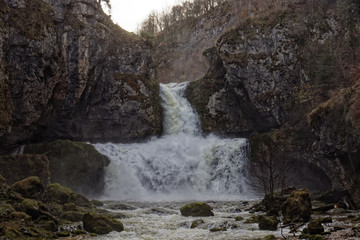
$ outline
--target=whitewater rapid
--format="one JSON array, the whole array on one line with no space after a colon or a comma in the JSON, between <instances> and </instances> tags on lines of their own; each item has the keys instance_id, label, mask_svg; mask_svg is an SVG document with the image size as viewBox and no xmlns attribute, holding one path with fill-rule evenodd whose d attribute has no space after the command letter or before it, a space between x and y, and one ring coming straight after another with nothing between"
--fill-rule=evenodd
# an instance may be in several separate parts
<instances>
[{"instance_id":1,"label":"whitewater rapid","mask_svg":"<svg viewBox=\"0 0 360 240\"><path fill-rule=\"evenodd\" d=\"M249 146L247 140L242 138L224 139L213 135L203 136L198 115L184 96L187 83L160 84L160 92L164 114L163 124L164 130L163 136L159 138L154 138L145 143L119 144L112 143L100 144L95 144L96 149L109 157L111 161L110 165L106 170L106 186L103 199L147 201L176 201L199 200L226 200L247 199L251 193L246 181Z\"/></svg>"}]
</instances>

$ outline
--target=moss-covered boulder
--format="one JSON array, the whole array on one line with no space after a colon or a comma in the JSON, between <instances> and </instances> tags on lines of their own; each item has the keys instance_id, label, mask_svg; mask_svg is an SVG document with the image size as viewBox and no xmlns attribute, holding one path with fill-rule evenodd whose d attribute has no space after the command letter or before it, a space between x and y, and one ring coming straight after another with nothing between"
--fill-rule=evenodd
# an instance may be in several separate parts
<instances>
[{"instance_id":1,"label":"moss-covered boulder","mask_svg":"<svg viewBox=\"0 0 360 240\"><path fill-rule=\"evenodd\" d=\"M272 216L264 216L260 215L258 218L259 229L262 230L269 230L273 231L277 230L277 226L279 222L279 221L276 217Z\"/></svg>"},{"instance_id":2,"label":"moss-covered boulder","mask_svg":"<svg viewBox=\"0 0 360 240\"><path fill-rule=\"evenodd\" d=\"M16 205L17 210L25 213L32 217L34 219L38 218L40 216L41 212L40 207L41 207L41 203L35 200L31 199L24 199L21 203Z\"/></svg>"},{"instance_id":3,"label":"moss-covered boulder","mask_svg":"<svg viewBox=\"0 0 360 240\"><path fill-rule=\"evenodd\" d=\"M48 185L46 192L46 197L47 201L51 202L55 202L61 204L63 204L68 203L71 196L76 195L76 194L72 189L63 186L58 183L53 183Z\"/></svg>"},{"instance_id":4,"label":"moss-covered boulder","mask_svg":"<svg viewBox=\"0 0 360 240\"><path fill-rule=\"evenodd\" d=\"M244 223L258 223L259 221L259 217L257 215L253 215L251 216L244 221Z\"/></svg>"},{"instance_id":5,"label":"moss-covered boulder","mask_svg":"<svg viewBox=\"0 0 360 240\"><path fill-rule=\"evenodd\" d=\"M83 216L83 225L85 230L91 233L102 234L106 234L112 231L115 231L120 232L124 230L124 228L123 224L119 221L113 218L104 215L100 215L92 213L88 213Z\"/></svg>"},{"instance_id":6,"label":"moss-covered boulder","mask_svg":"<svg viewBox=\"0 0 360 240\"><path fill-rule=\"evenodd\" d=\"M304 189L297 191L295 191L289 196L285 202L282 207L282 212L284 219L284 223L306 222L310 219L312 208L308 190Z\"/></svg>"},{"instance_id":7,"label":"moss-covered boulder","mask_svg":"<svg viewBox=\"0 0 360 240\"><path fill-rule=\"evenodd\" d=\"M214 214L212 211L212 209L208 204L204 203L196 202L198 203L192 203L184 206L180 208L180 211L183 216L187 216L200 217L214 216Z\"/></svg>"},{"instance_id":8,"label":"moss-covered boulder","mask_svg":"<svg viewBox=\"0 0 360 240\"><path fill-rule=\"evenodd\" d=\"M44 185L48 185L50 176L49 169L49 162L48 158L44 155L32 154L22 154L20 155L12 155L0 156L0 174L6 179L8 184L12 184L19 181L31 176L37 176L40 178Z\"/></svg>"},{"instance_id":9,"label":"moss-covered boulder","mask_svg":"<svg viewBox=\"0 0 360 240\"><path fill-rule=\"evenodd\" d=\"M73 211L65 211L61 217L61 219L63 219L71 222L75 222L82 221L83 217L83 214L81 212Z\"/></svg>"},{"instance_id":10,"label":"moss-covered boulder","mask_svg":"<svg viewBox=\"0 0 360 240\"><path fill-rule=\"evenodd\" d=\"M44 186L39 177L35 176L32 176L15 183L11 186L11 190L20 194L24 197L27 198L39 199L44 192Z\"/></svg>"},{"instance_id":11,"label":"moss-covered boulder","mask_svg":"<svg viewBox=\"0 0 360 240\"><path fill-rule=\"evenodd\" d=\"M313 235L320 234L324 232L324 229L321 223L322 220L320 219L316 219L308 223L307 228L309 234Z\"/></svg>"},{"instance_id":12,"label":"moss-covered boulder","mask_svg":"<svg viewBox=\"0 0 360 240\"><path fill-rule=\"evenodd\" d=\"M27 145L24 150L25 153L38 154L46 154L49 160L49 167L51 175L51 182L57 182L64 186L69 187L77 192L87 195L96 194L100 194L104 187L104 167L108 166L110 162L108 158L97 151L93 145L81 142L74 142L67 140L58 140L53 142Z\"/></svg>"}]
</instances>

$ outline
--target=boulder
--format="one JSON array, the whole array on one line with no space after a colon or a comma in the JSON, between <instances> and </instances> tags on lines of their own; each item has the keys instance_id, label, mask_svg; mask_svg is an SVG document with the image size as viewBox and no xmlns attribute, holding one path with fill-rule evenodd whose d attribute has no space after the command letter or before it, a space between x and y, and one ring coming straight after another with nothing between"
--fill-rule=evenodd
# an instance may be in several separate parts
<instances>
[{"instance_id":1,"label":"boulder","mask_svg":"<svg viewBox=\"0 0 360 240\"><path fill-rule=\"evenodd\" d=\"M31 199L24 199L21 203L16 206L17 210L25 213L32 217L32 219L35 219L39 217L41 213L40 206L41 208L41 203L35 200Z\"/></svg>"},{"instance_id":2,"label":"boulder","mask_svg":"<svg viewBox=\"0 0 360 240\"><path fill-rule=\"evenodd\" d=\"M253 215L251 216L247 219L243 222L245 223L258 223L259 221L259 217L257 215Z\"/></svg>"},{"instance_id":3,"label":"boulder","mask_svg":"<svg viewBox=\"0 0 360 240\"><path fill-rule=\"evenodd\" d=\"M282 212L284 219L284 223L305 222L307 222L310 218L312 208L308 190L305 189L301 189L303 190L295 191L289 196L285 202L282 207Z\"/></svg>"},{"instance_id":4,"label":"boulder","mask_svg":"<svg viewBox=\"0 0 360 240\"><path fill-rule=\"evenodd\" d=\"M61 217L63 219L67 220L71 222L75 222L82 221L83 217L83 214L79 212L75 211L65 211Z\"/></svg>"},{"instance_id":5,"label":"boulder","mask_svg":"<svg viewBox=\"0 0 360 240\"><path fill-rule=\"evenodd\" d=\"M54 202L62 204L68 203L71 196L76 195L76 193L71 189L63 186L57 183L52 183L47 187L46 194L47 201L52 202Z\"/></svg>"},{"instance_id":6,"label":"boulder","mask_svg":"<svg viewBox=\"0 0 360 240\"><path fill-rule=\"evenodd\" d=\"M123 224L119 221L113 218L104 215L100 215L92 213L88 213L83 216L83 225L85 230L91 233L102 234L106 234L112 231L115 231L120 232L124 230L124 228Z\"/></svg>"},{"instance_id":7,"label":"boulder","mask_svg":"<svg viewBox=\"0 0 360 240\"><path fill-rule=\"evenodd\" d=\"M277 230L277 226L279 222L279 221L276 217L272 216L264 216L260 215L258 218L259 228L261 230L269 230L273 231Z\"/></svg>"},{"instance_id":8,"label":"boulder","mask_svg":"<svg viewBox=\"0 0 360 240\"><path fill-rule=\"evenodd\" d=\"M324 232L324 229L322 225L321 226L321 221L320 219L316 219L308 223L307 228L308 229L308 233L312 235L320 234Z\"/></svg>"},{"instance_id":9,"label":"boulder","mask_svg":"<svg viewBox=\"0 0 360 240\"><path fill-rule=\"evenodd\" d=\"M48 158L44 155L32 154L23 154L19 155L12 155L0 156L0 174L6 179L8 184L10 185L31 176L38 176L41 180L45 186L49 183L50 176L49 167L49 162Z\"/></svg>"},{"instance_id":10,"label":"boulder","mask_svg":"<svg viewBox=\"0 0 360 240\"><path fill-rule=\"evenodd\" d=\"M39 177L36 176L32 176L15 183L11 186L11 190L20 194L24 197L27 198L39 199L40 198L44 191L44 186Z\"/></svg>"},{"instance_id":11,"label":"boulder","mask_svg":"<svg viewBox=\"0 0 360 240\"><path fill-rule=\"evenodd\" d=\"M204 203L196 202L198 203L192 203L184 206L180 208L180 211L183 216L187 216L200 217L214 216L214 214L212 211L212 209L208 204Z\"/></svg>"},{"instance_id":12,"label":"boulder","mask_svg":"<svg viewBox=\"0 0 360 240\"><path fill-rule=\"evenodd\" d=\"M50 182L57 182L64 186L69 187L77 192L87 195L95 195L100 194L104 187L104 167L108 166L110 162L108 158L97 151L93 145L80 142L74 142L66 140L58 140L53 142L27 145L24 150L25 153L42 154L46 154L49 160L49 167L51 175Z\"/></svg>"},{"instance_id":13,"label":"boulder","mask_svg":"<svg viewBox=\"0 0 360 240\"><path fill-rule=\"evenodd\" d=\"M195 228L204 223L204 220L200 219L196 219L198 220L194 220L192 223L190 228L192 229Z\"/></svg>"}]
</instances>

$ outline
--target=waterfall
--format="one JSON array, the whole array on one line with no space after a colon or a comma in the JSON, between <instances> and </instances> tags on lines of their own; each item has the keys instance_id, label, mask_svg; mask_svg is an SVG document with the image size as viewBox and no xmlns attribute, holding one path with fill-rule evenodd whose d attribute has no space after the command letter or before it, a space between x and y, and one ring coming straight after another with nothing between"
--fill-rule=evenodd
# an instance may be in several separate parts
<instances>
[{"instance_id":1,"label":"waterfall","mask_svg":"<svg viewBox=\"0 0 360 240\"><path fill-rule=\"evenodd\" d=\"M249 192L246 182L246 170L249 148L247 140L242 138L224 139L211 135L205 137L201 135L201 128L197 114L184 96L187 83L160 84L162 103L164 111L164 133L162 137L153 139L145 143L121 144L108 143L104 144L95 144L96 149L111 158L111 164L106 170L106 186L104 198L119 200L208 200L221 200L247 197Z\"/></svg>"}]
</instances>

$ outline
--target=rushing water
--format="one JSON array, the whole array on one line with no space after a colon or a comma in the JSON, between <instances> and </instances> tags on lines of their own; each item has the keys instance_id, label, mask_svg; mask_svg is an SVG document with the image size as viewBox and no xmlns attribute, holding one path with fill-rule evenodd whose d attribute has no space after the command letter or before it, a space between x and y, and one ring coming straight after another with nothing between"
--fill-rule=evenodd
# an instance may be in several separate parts
<instances>
[{"instance_id":1,"label":"rushing water","mask_svg":"<svg viewBox=\"0 0 360 240\"><path fill-rule=\"evenodd\" d=\"M105 208L127 216L121 220L124 224L126 230L120 233L113 232L97 239L187 239L252 239L261 238L271 233L264 231L258 231L257 224L246 224L234 221L236 216L249 217L249 213L243 210L249 207L245 201L252 198L250 190L246 182L246 167L248 159L249 149L247 140L242 138L224 139L212 135L206 136L202 135L198 116L184 96L187 83L161 85L161 97L163 101L164 117L164 135L160 138L155 138L145 143L125 144L95 144L96 148L112 160L106 171L106 187L103 199L108 201ZM186 203L196 200L207 201L214 209L215 216L204 218L205 223L195 229L190 229L191 223L195 218L181 216L179 208ZM208 230L213 227L226 227L228 231L213 233ZM115 206L121 202L122 210ZM279 231L274 234L279 235Z\"/></svg>"},{"instance_id":2,"label":"rushing water","mask_svg":"<svg viewBox=\"0 0 360 240\"><path fill-rule=\"evenodd\" d=\"M201 135L201 130L198 116L184 96L187 83L161 85L161 95L164 112L164 132L163 137L153 139L147 143L124 144L95 144L96 148L111 159L111 164L106 171L106 188L104 198L118 200L178 201L191 200L218 200L243 199L248 197L249 191L246 182L246 167L249 149L247 139L222 139L212 135L205 137Z\"/></svg>"}]
</instances>

